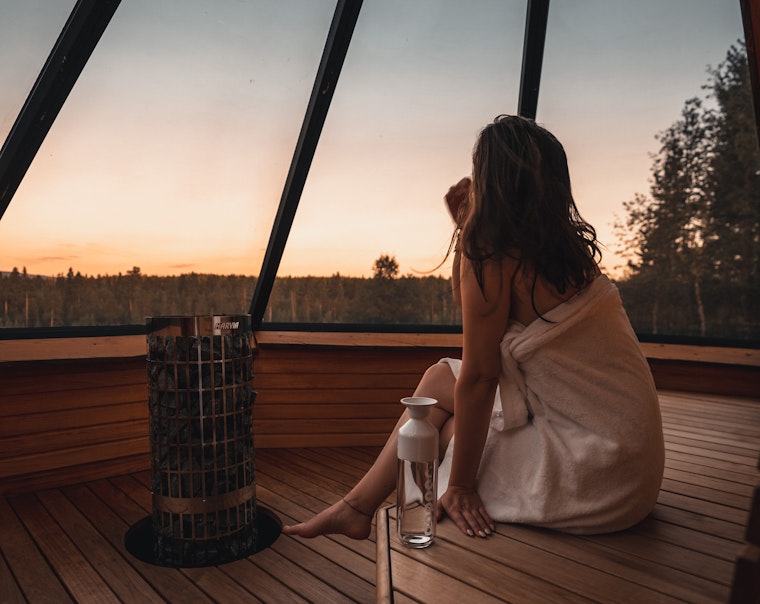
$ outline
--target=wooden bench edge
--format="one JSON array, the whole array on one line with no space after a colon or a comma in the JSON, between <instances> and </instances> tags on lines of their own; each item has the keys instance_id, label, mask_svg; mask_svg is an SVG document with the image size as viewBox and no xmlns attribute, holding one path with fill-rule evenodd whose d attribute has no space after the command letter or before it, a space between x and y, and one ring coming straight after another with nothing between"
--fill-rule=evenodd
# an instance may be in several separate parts
<instances>
[{"instance_id":1,"label":"wooden bench edge","mask_svg":"<svg viewBox=\"0 0 760 604\"><path fill-rule=\"evenodd\" d=\"M379 509L376 515L376 586L377 600L378 604L393 604L393 598L390 556L389 513L390 506Z\"/></svg>"}]
</instances>

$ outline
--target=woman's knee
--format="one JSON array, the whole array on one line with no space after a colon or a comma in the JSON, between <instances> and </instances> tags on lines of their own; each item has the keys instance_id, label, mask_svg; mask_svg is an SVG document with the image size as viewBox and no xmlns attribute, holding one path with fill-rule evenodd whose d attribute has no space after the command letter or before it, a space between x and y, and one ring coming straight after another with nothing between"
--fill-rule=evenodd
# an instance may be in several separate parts
<instances>
[{"instance_id":1,"label":"woman's knee","mask_svg":"<svg viewBox=\"0 0 760 604\"><path fill-rule=\"evenodd\" d=\"M428 368L423 375L415 394L419 396L428 396L438 400L438 406L446 410L450 413L453 412L453 406L455 379L450 367L447 363L436 363Z\"/></svg>"}]
</instances>

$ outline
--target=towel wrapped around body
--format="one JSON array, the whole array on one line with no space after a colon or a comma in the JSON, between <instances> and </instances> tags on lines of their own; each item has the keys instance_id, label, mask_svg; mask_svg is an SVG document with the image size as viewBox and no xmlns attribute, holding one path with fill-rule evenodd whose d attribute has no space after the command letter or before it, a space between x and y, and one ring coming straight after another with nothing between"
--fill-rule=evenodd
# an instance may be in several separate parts
<instances>
[{"instance_id":1,"label":"towel wrapped around body","mask_svg":"<svg viewBox=\"0 0 760 604\"><path fill-rule=\"evenodd\" d=\"M526 327L512 322L500 343L502 366L488 435L481 461L476 488L489 514L495 521L531 524L574 533L599 533L621 530L639 522L652 510L658 495L664 467L663 435L657 395L651 373L629 321L615 285L602 275L580 292ZM454 444L453 438L439 470L439 497L446 490ZM462 363L457 359L444 359L457 378Z\"/></svg>"}]
</instances>

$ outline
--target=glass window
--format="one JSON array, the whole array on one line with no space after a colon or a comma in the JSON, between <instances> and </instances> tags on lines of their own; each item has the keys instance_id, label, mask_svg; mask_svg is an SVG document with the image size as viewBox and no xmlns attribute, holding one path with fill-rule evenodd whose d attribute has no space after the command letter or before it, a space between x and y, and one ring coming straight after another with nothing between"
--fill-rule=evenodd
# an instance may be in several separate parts
<instances>
[{"instance_id":1,"label":"glass window","mask_svg":"<svg viewBox=\"0 0 760 604\"><path fill-rule=\"evenodd\" d=\"M365 0L293 225L264 322L388 323L393 324L458 324L461 319L451 297L451 259L442 266L454 227L442 199L449 187L471 171L471 152L478 130L500 113L515 113L517 109L526 7L524 0L458 2Z\"/></svg>"},{"instance_id":2,"label":"glass window","mask_svg":"<svg viewBox=\"0 0 760 604\"><path fill-rule=\"evenodd\" d=\"M188 0L182 4L134 0L121 4L0 223L0 327L142 324L146 315L247 312L335 7L335 0ZM743 34L739 4L734 0L588 1L551 3L537 116L566 146L577 204L606 247L602 265L617 281L638 333L757 340L760 328L752 303L758 299L758 152L749 110L737 123L743 83L735 50ZM453 227L442 201L448 187L470 172L471 152L479 129L499 114L517 112L526 0L475 0L468 2L365 0L279 269L264 324L300 323L457 326L461 320L450 293L451 258L444 262ZM0 23L0 46L13 61L0 61L0 136L6 136L74 2L7 2ZM686 151L690 139L702 152L682 156L675 172L662 153ZM752 177L740 191L728 166L745 166ZM741 162L724 160L732 153L743 154ZM700 128L686 128L689 115Z\"/></svg>"},{"instance_id":3,"label":"glass window","mask_svg":"<svg viewBox=\"0 0 760 604\"><path fill-rule=\"evenodd\" d=\"M142 324L146 314L248 312L255 276L260 267L335 7L334 0L250 1L194 0L181 3L135 0L121 3L0 223L1 292L0 327ZM43 4L24 2L24 22L48 21ZM50 27L44 50L49 54L61 24ZM18 102L2 97L2 115L16 111ZM21 75L34 78L42 65L28 65ZM221 280L228 275L249 276ZM1 28L11 27L4 17Z\"/></svg>"},{"instance_id":4,"label":"glass window","mask_svg":"<svg viewBox=\"0 0 760 604\"><path fill-rule=\"evenodd\" d=\"M738 264L757 266L759 232L735 223L711 231L706 227L736 194L752 207L760 207L758 176L747 191L730 190L707 177L716 167L707 148L720 135L708 130L690 141L682 126L687 99L700 98L702 108L691 112L708 126L707 110L723 111L706 86L712 78L710 71L722 64L733 46L742 51L743 32L739 2L714 0L626 1L590 0L582 2L553 2L550 8L537 120L554 132L567 148L576 202L583 216L595 226L605 249L603 267L617 279L626 307L639 334L755 339L760 336L757 314L745 300L758 299L756 277L736 267L731 276L719 259L736 253L725 245L738 231L750 239ZM677 173L670 174L672 188L666 201L662 190L653 198L654 168L665 142L661 135L675 125L680 147L671 147L671 160L683 151ZM659 204L657 224L639 221L626 226L630 210L649 208L653 213ZM739 130L744 137L753 127L751 101L745 98L744 124ZM691 164L686 163L689 145L703 145ZM743 92L731 93L737 102L750 88L745 79ZM642 244L647 246L643 260L638 253ZM755 166L760 165L754 140Z\"/></svg>"},{"instance_id":5,"label":"glass window","mask_svg":"<svg viewBox=\"0 0 760 604\"><path fill-rule=\"evenodd\" d=\"M74 6L74 0L5 0L0 11L0 58L0 83L0 140L5 141L19 113L65 22Z\"/></svg>"}]
</instances>

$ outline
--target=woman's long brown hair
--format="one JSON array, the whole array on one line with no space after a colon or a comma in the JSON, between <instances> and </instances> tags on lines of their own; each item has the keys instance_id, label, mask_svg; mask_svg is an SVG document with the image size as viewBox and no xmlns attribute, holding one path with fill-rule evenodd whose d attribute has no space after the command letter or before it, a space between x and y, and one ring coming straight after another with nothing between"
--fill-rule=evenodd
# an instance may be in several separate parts
<instances>
[{"instance_id":1,"label":"woman's long brown hair","mask_svg":"<svg viewBox=\"0 0 760 604\"><path fill-rule=\"evenodd\" d=\"M553 285L561 295L569 288L582 288L597 274L597 259L601 257L594 228L583 220L572 197L567 159L563 147L552 134L528 118L501 115L482 130L473 153L472 194L460 237L460 250L472 262L478 282L483 290L482 269L484 260L511 257L517 259L521 268L531 271L535 281L539 275Z\"/></svg>"}]
</instances>

